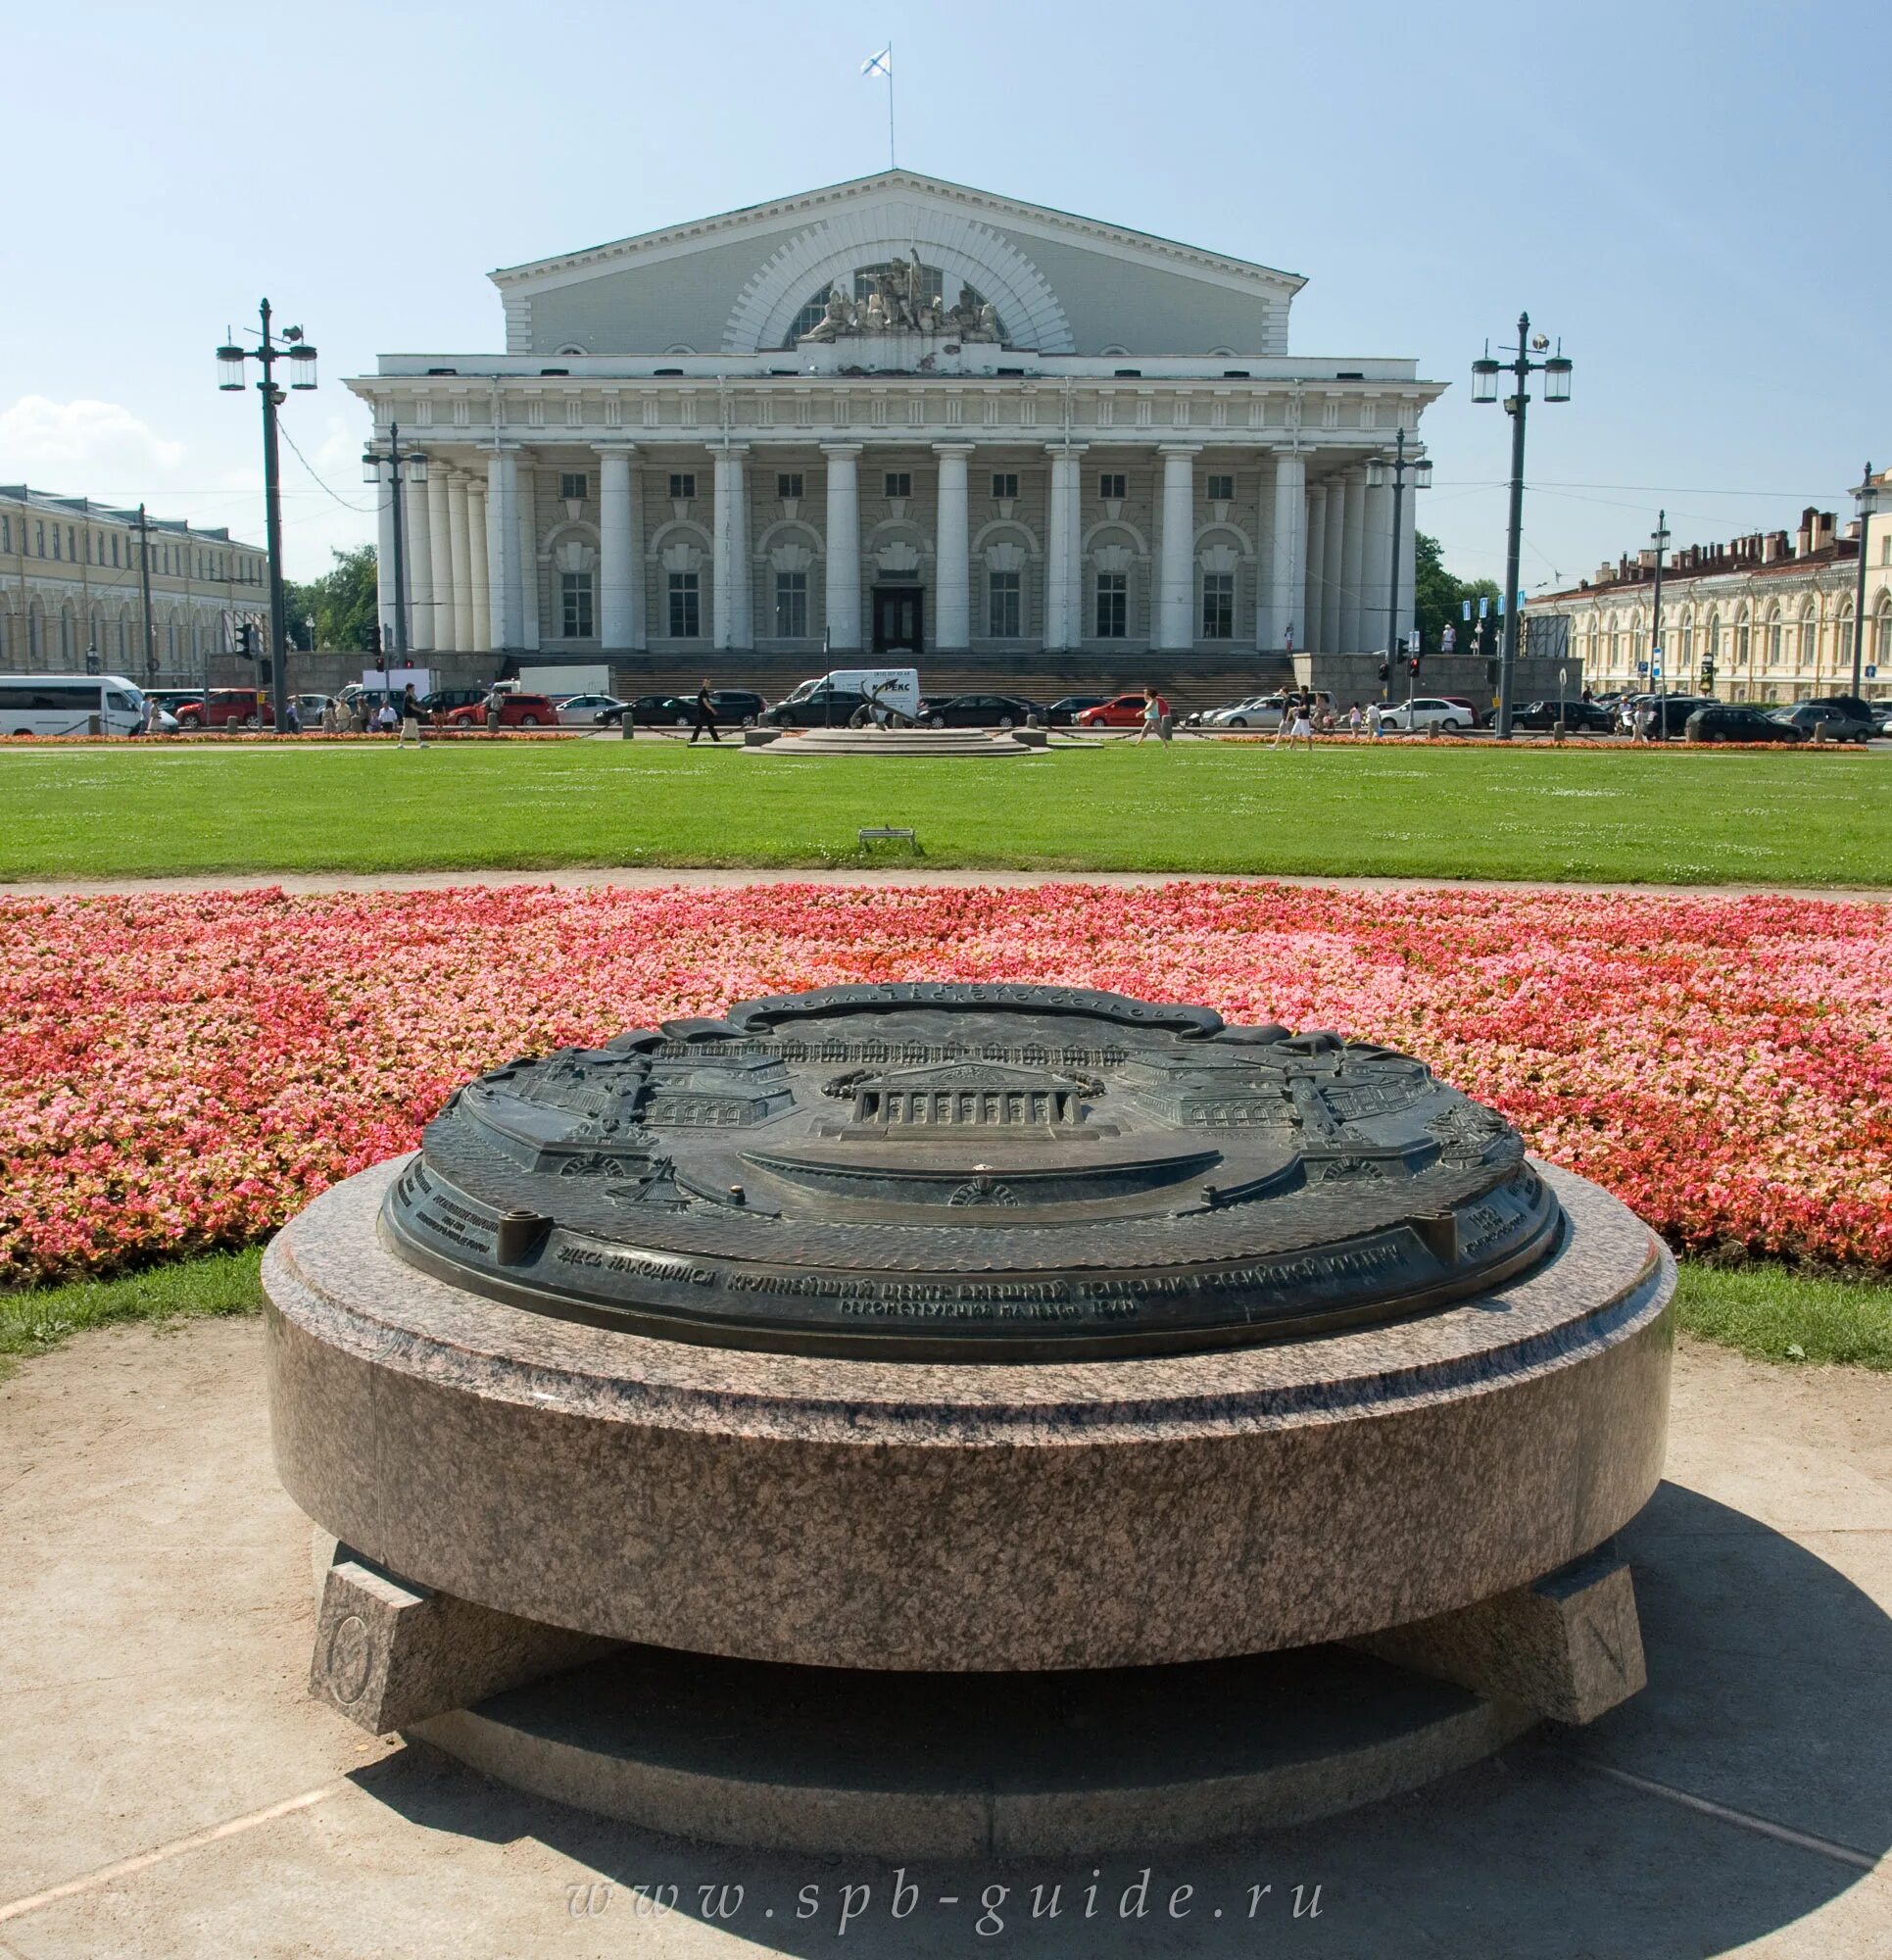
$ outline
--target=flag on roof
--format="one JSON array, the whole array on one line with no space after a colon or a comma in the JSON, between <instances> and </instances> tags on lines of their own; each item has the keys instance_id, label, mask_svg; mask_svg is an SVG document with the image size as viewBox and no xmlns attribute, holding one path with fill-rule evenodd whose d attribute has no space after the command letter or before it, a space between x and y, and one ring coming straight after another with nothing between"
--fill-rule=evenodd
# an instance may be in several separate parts
<instances>
[{"instance_id":1,"label":"flag on roof","mask_svg":"<svg viewBox=\"0 0 1892 1960\"><path fill-rule=\"evenodd\" d=\"M870 57L861 63L860 73L863 76L879 74L891 77L891 45Z\"/></svg>"}]
</instances>

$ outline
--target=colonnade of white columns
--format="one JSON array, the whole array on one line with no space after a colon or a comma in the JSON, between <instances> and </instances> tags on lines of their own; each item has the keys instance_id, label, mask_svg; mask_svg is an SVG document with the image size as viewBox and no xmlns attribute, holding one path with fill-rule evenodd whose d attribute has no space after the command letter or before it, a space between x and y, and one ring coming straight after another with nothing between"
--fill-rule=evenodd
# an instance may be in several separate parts
<instances>
[{"instance_id":1,"label":"colonnade of white columns","mask_svg":"<svg viewBox=\"0 0 1892 1960\"><path fill-rule=\"evenodd\" d=\"M412 647L416 651L534 650L553 622L542 622L534 496L515 443L492 446L477 472L432 458L425 484L412 483L404 497ZM1276 450L1256 506L1254 647L1258 651L1362 652L1383 646L1393 539L1390 489L1367 488L1364 467L1350 463L1309 486L1309 451L1296 444ZM642 650L649 645L645 573L646 532L635 442L597 443L597 549L579 545L579 564L595 572L595 638L605 650ZM1199 645L1195 475L1205 445L1183 441L1156 445L1161 464L1149 625L1151 649L1183 652ZM712 495L709 639L717 651L745 650L754 643L749 443L727 440L710 446ZM1043 646L1068 651L1084 644L1089 610L1083 583L1083 465L1087 444L1047 443L1048 510L1043 542ZM935 442L937 506L929 646L941 652L964 651L973 638L969 478L973 442ZM824 563L828 644L838 652L862 649L859 441L819 444L825 464ZM1416 500L1403 498L1399 525L1399 630L1412 621ZM383 618L392 620L393 511L388 498L379 510Z\"/></svg>"}]
</instances>

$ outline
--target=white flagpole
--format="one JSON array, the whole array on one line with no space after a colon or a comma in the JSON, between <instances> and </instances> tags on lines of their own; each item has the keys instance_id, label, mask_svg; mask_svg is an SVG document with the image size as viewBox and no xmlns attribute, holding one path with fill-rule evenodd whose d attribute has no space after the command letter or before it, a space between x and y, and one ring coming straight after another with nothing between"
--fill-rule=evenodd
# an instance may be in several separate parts
<instances>
[{"instance_id":1,"label":"white flagpole","mask_svg":"<svg viewBox=\"0 0 1892 1960\"><path fill-rule=\"evenodd\" d=\"M891 39L887 45L887 70L890 158L890 169L897 168L895 136L894 74L892 58L892 44Z\"/></svg>"}]
</instances>

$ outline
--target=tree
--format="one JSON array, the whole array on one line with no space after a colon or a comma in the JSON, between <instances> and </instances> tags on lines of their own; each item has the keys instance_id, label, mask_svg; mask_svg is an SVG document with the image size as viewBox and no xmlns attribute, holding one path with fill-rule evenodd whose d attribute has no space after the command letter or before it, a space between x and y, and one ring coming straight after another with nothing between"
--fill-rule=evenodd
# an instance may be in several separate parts
<instances>
[{"instance_id":1,"label":"tree","mask_svg":"<svg viewBox=\"0 0 1892 1960\"><path fill-rule=\"evenodd\" d=\"M1449 622L1459 627L1459 653L1470 652L1471 638L1461 619L1463 602L1472 600L1475 625L1479 598L1490 600L1493 613L1500 587L1491 579L1461 580L1444 567L1438 541L1425 533L1415 534L1415 621L1422 635L1421 645L1426 652L1438 652L1444 626ZM1495 647L1495 625L1487 630L1487 647Z\"/></svg>"},{"instance_id":2,"label":"tree","mask_svg":"<svg viewBox=\"0 0 1892 1960\"><path fill-rule=\"evenodd\" d=\"M375 546L366 544L353 551L334 550L334 566L319 578L305 584L284 581L290 640L299 647L308 637L307 620L314 618L317 646L350 651L366 651L369 631L378 618L378 575Z\"/></svg>"}]
</instances>

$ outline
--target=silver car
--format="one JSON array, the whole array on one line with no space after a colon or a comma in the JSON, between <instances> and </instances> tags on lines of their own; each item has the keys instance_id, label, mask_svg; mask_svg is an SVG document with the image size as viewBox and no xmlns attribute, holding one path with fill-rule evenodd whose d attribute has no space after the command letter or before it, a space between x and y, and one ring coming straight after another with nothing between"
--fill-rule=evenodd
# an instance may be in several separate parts
<instances>
[{"instance_id":1,"label":"silver car","mask_svg":"<svg viewBox=\"0 0 1892 1960\"><path fill-rule=\"evenodd\" d=\"M623 704L609 694L588 693L560 698L557 704L558 720L561 726L593 726L604 711L621 708Z\"/></svg>"}]
</instances>

